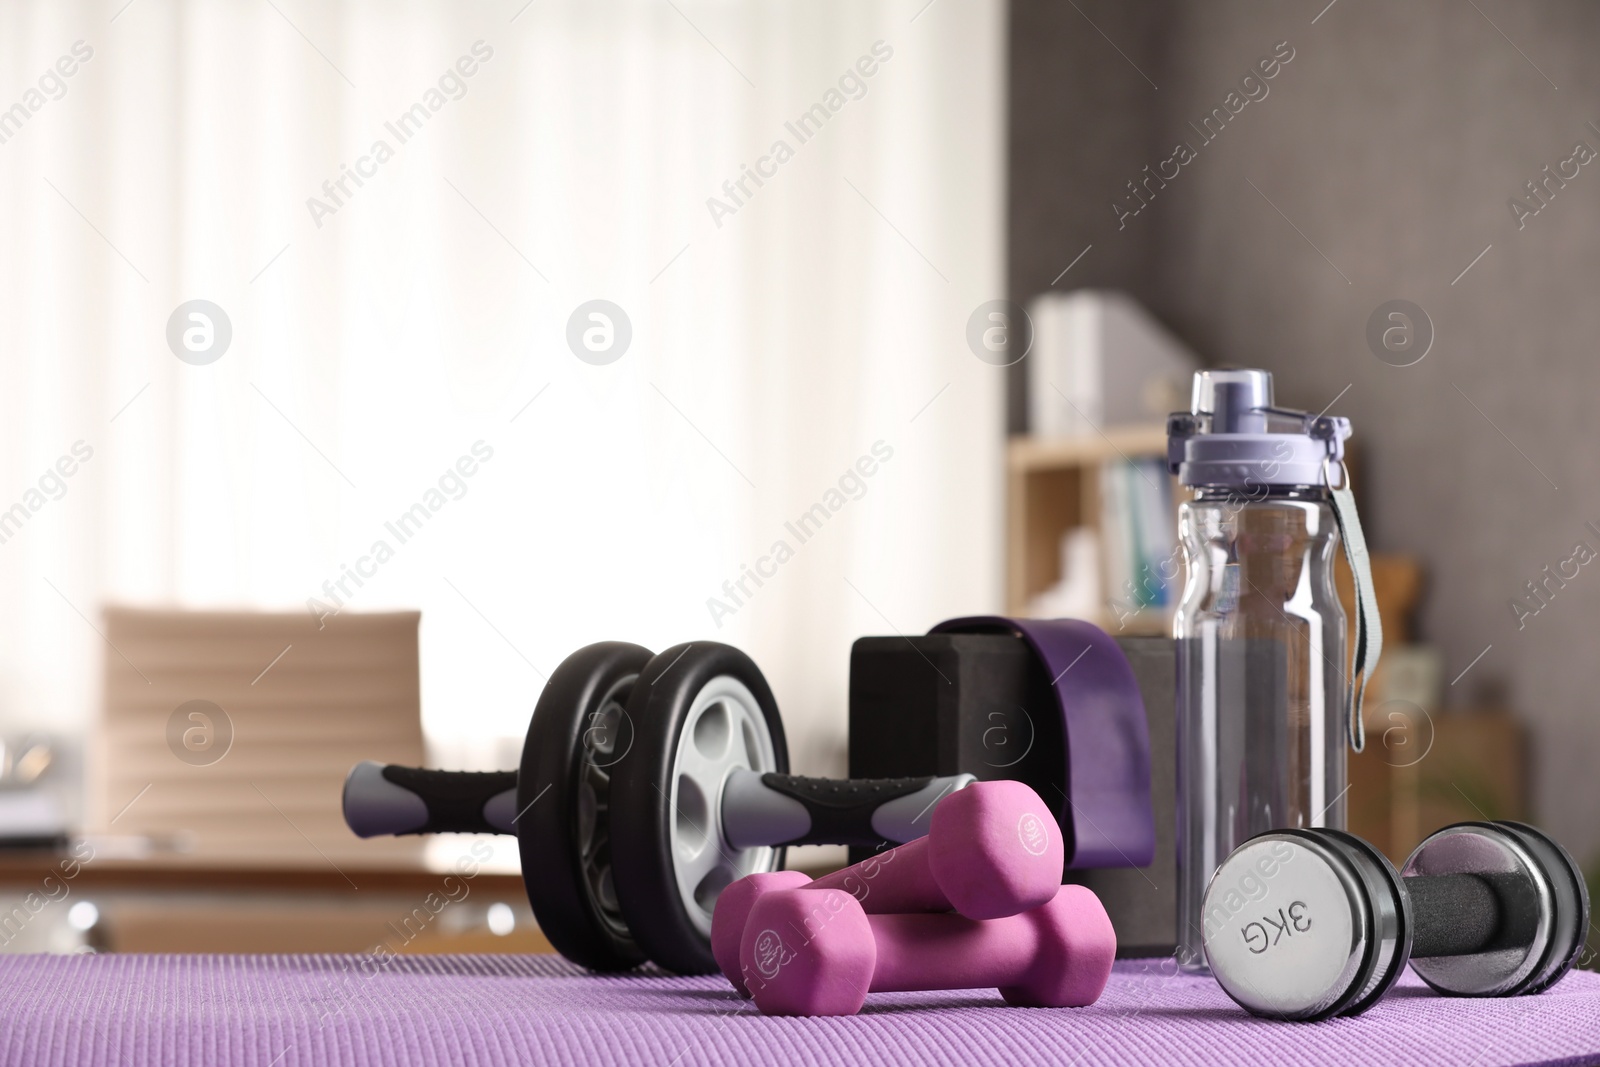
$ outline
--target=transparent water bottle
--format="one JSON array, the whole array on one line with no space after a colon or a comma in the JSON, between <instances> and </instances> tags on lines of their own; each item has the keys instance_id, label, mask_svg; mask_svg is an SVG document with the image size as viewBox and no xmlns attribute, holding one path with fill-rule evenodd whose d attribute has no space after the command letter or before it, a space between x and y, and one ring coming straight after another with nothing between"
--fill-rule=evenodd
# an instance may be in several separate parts
<instances>
[{"instance_id":1,"label":"transparent water bottle","mask_svg":"<svg viewBox=\"0 0 1600 1067\"><path fill-rule=\"evenodd\" d=\"M1180 507L1180 539L1186 562L1186 581L1173 626L1177 647L1178 959L1185 970L1204 971L1202 899L1214 870L1246 838L1271 829L1345 826L1346 736L1360 750L1359 694L1382 641L1371 604L1369 568L1342 461L1349 420L1274 408L1270 373L1258 370L1215 370L1195 374L1191 410L1169 418L1169 466L1194 497ZM1341 543L1351 552L1362 610L1357 667L1347 660L1346 619L1334 586L1335 558Z\"/></svg>"}]
</instances>

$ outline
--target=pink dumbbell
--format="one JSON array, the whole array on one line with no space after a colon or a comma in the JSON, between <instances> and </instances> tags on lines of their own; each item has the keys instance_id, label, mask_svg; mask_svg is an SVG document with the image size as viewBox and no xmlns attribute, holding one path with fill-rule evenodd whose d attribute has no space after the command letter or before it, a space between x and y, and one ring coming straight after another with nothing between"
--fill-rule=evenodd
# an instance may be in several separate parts
<instances>
[{"instance_id":1,"label":"pink dumbbell","mask_svg":"<svg viewBox=\"0 0 1600 1067\"><path fill-rule=\"evenodd\" d=\"M979 921L953 914L867 915L855 898L839 890L790 889L767 893L752 908L740 948L743 967L757 1005L767 1015L850 1015L859 1011L868 993L997 987L1005 1001L1015 1006L1078 1007L1093 1003L1106 985L1115 955L1116 936L1101 901L1086 887L1064 884L1049 903L1016 916Z\"/></svg>"},{"instance_id":2,"label":"pink dumbbell","mask_svg":"<svg viewBox=\"0 0 1600 1067\"><path fill-rule=\"evenodd\" d=\"M867 913L880 914L955 911L970 919L990 919L1017 914L1050 901L1061 884L1065 849L1059 828L1042 800L1031 788L1017 781L976 782L943 798L932 811L927 835L812 882L800 872L784 871L750 875L731 884L719 897L714 911L711 938L714 959L742 996L750 995L740 974L740 946L748 915L758 899L771 892L798 888L843 890L853 896Z\"/></svg>"}]
</instances>

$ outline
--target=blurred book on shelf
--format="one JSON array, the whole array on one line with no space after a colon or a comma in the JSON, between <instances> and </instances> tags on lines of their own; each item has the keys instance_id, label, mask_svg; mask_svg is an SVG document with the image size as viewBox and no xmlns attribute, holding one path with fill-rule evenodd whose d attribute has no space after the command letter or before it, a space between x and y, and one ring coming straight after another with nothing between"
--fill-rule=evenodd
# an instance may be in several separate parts
<instances>
[{"instance_id":1,"label":"blurred book on shelf","mask_svg":"<svg viewBox=\"0 0 1600 1067\"><path fill-rule=\"evenodd\" d=\"M1069 526L1061 532L1059 542L1059 580L1030 599L1028 613L1038 617L1069 617L1124 622L1131 618L1164 620L1175 603L1179 562L1176 551L1174 486L1163 461L1152 458L1126 459L1119 457L1101 462L1094 476L1098 486L1098 525Z\"/></svg>"},{"instance_id":2,"label":"blurred book on shelf","mask_svg":"<svg viewBox=\"0 0 1600 1067\"><path fill-rule=\"evenodd\" d=\"M1085 289L1066 293L1046 293L1034 298L1027 309L1035 331L1028 359L1031 434L1049 438L1098 433L1104 427L1164 420L1169 412L1186 408L1193 372L1200 366L1197 356L1133 298L1123 292Z\"/></svg>"},{"instance_id":3,"label":"blurred book on shelf","mask_svg":"<svg viewBox=\"0 0 1600 1067\"><path fill-rule=\"evenodd\" d=\"M1175 578L1180 562L1176 554L1176 508L1172 480L1163 459L1120 459L1104 463L1101 473L1102 501L1102 529L1110 547L1106 568L1108 604L1118 613L1172 608L1175 598Z\"/></svg>"},{"instance_id":4,"label":"blurred book on shelf","mask_svg":"<svg viewBox=\"0 0 1600 1067\"><path fill-rule=\"evenodd\" d=\"M1008 449L1007 611L1019 615L1084 618L1118 635L1168 633L1182 566L1176 551L1178 489L1165 467L1165 424L1112 427L1102 433L1050 439L1014 438Z\"/></svg>"}]
</instances>

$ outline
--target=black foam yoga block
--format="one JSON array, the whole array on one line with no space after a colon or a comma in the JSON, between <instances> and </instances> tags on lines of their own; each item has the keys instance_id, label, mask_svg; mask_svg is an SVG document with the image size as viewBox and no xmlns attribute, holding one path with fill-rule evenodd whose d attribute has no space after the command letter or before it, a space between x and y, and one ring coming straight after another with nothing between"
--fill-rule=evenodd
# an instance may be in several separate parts
<instances>
[{"instance_id":1,"label":"black foam yoga block","mask_svg":"<svg viewBox=\"0 0 1600 1067\"><path fill-rule=\"evenodd\" d=\"M1065 766L1062 759L1061 718L1049 678L1024 642L1015 636L984 634L936 634L916 637L866 637L854 642L850 675L850 774L864 777L971 772L982 780L1012 778L1028 782L1054 810L1064 806Z\"/></svg>"},{"instance_id":2,"label":"black foam yoga block","mask_svg":"<svg viewBox=\"0 0 1600 1067\"><path fill-rule=\"evenodd\" d=\"M910 637L868 637L857 640L852 649L849 702L849 773L853 778L971 773L981 780L1014 779L1028 783L1056 811L1059 823L1069 793L1060 707L1047 672L1021 637L1002 634L936 634ZM1175 948L1175 649L1171 638L1127 637L1116 640L1132 666L1148 717L1156 857L1147 869L1068 870L1067 880L1087 885L1100 895L1118 933L1120 955L1164 955ZM870 850L852 849L852 862L868 857Z\"/></svg>"}]
</instances>

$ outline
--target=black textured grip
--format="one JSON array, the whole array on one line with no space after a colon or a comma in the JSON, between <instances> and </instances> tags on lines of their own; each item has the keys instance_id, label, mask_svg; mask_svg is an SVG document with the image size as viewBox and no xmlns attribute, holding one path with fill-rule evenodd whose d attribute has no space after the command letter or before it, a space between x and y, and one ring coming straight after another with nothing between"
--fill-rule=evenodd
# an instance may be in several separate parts
<instances>
[{"instance_id":1,"label":"black textured grip","mask_svg":"<svg viewBox=\"0 0 1600 1067\"><path fill-rule=\"evenodd\" d=\"M1540 912L1540 903L1526 879L1494 873L1480 874L1424 875L1404 879L1411 901L1414 926L1412 956L1420 958L1468 955L1527 945L1532 941Z\"/></svg>"},{"instance_id":2,"label":"black textured grip","mask_svg":"<svg viewBox=\"0 0 1600 1067\"><path fill-rule=\"evenodd\" d=\"M874 847L883 843L884 839L871 825L872 815L886 802L918 792L934 780L932 776L874 779L838 779L812 778L767 772L762 777L763 784L770 789L799 801L807 810L812 825L804 836L774 844L779 846L821 844Z\"/></svg>"},{"instance_id":3,"label":"black textured grip","mask_svg":"<svg viewBox=\"0 0 1600 1067\"><path fill-rule=\"evenodd\" d=\"M507 791L516 789L518 776L516 771L474 772L436 770L388 765L382 771L384 779L422 798L429 814L428 823L406 833L503 833L507 831L488 824L484 814L484 805L492 798Z\"/></svg>"}]
</instances>

